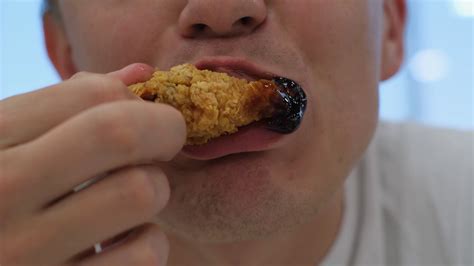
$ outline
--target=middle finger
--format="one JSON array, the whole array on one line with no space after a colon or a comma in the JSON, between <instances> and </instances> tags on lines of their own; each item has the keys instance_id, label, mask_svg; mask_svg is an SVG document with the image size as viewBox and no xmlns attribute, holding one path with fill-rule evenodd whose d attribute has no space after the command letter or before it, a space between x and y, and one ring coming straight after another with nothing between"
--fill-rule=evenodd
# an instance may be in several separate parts
<instances>
[{"instance_id":1,"label":"middle finger","mask_svg":"<svg viewBox=\"0 0 474 266\"><path fill-rule=\"evenodd\" d=\"M74 187L97 175L122 167L152 160L165 161L172 159L181 149L184 144L186 136L186 127L181 113L168 105L142 102L125 101L98 106L87 111L49 132L40 138L28 144L19 146L6 152L6 173L13 178L15 194L22 195L28 199L22 201L23 210L28 212L38 208L43 208L46 204L70 191Z\"/></svg>"},{"instance_id":2,"label":"middle finger","mask_svg":"<svg viewBox=\"0 0 474 266\"><path fill-rule=\"evenodd\" d=\"M130 99L139 99L131 93L126 86L132 83L145 80L150 76L153 69L149 66L142 64L132 64L124 69L104 75L96 74L84 74L57 85L47 88L16 96L0 101L0 107L1 111L0 118L0 148L6 148L21 144L36 138L71 117L82 111L97 105L108 102Z\"/></svg>"}]
</instances>

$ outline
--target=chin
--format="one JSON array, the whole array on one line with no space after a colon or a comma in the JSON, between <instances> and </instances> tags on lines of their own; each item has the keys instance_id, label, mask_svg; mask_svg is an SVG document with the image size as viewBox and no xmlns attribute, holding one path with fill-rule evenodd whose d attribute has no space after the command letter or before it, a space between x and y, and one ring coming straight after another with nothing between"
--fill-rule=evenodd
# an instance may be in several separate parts
<instances>
[{"instance_id":1,"label":"chin","mask_svg":"<svg viewBox=\"0 0 474 266\"><path fill-rule=\"evenodd\" d=\"M292 169L288 169L282 159L286 160L281 153L267 151L250 153L236 154L206 162L199 162L195 165L187 164L187 168L164 168L170 180L171 194L169 203L157 218L157 222L167 233L193 241L209 243L220 243L259 239L290 230L315 213L317 209L314 193L306 193L288 186L288 182L294 182L296 175L301 174Z\"/></svg>"},{"instance_id":2,"label":"chin","mask_svg":"<svg viewBox=\"0 0 474 266\"><path fill-rule=\"evenodd\" d=\"M317 214L340 184L326 181L329 173L320 172L327 167L322 167L325 151L321 152L316 149L317 143L312 136L309 123L303 123L301 130L267 150L233 154L210 160L196 160L182 154L171 162L162 166L169 179L171 190L170 202L155 220L169 235L201 243L224 243L262 239L296 230L300 225L317 219Z\"/></svg>"}]
</instances>

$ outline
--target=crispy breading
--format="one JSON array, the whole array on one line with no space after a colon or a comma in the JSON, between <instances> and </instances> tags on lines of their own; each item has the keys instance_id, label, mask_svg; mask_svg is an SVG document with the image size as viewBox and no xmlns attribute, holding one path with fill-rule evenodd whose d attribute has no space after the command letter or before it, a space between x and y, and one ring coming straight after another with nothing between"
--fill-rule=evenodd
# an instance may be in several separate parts
<instances>
[{"instance_id":1,"label":"crispy breading","mask_svg":"<svg viewBox=\"0 0 474 266\"><path fill-rule=\"evenodd\" d=\"M185 64L174 67L169 71L156 71L151 79L143 83L136 84L129 87L132 91L143 99L171 105L179 110L184 116L187 126L187 145L205 144L210 140L225 134L235 133L238 128L271 116L272 112L272 102L276 94L274 82L268 80L250 81L233 77L226 74L204 70L199 70L191 64Z\"/></svg>"}]
</instances>

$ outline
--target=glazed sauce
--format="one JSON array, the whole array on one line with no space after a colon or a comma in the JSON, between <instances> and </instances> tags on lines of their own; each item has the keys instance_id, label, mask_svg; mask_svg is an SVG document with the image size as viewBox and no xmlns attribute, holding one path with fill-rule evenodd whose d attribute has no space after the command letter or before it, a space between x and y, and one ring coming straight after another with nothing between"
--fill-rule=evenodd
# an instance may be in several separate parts
<instances>
[{"instance_id":1,"label":"glazed sauce","mask_svg":"<svg viewBox=\"0 0 474 266\"><path fill-rule=\"evenodd\" d=\"M260 80L252 84L254 91L254 95L244 108L245 112L256 114L263 119L267 129L276 132L283 134L289 134L294 132L300 125L306 109L307 103L306 95L302 87L292 80L282 77L277 77L271 80ZM139 96L146 101L154 101L158 98L156 92L146 90Z\"/></svg>"},{"instance_id":2,"label":"glazed sauce","mask_svg":"<svg viewBox=\"0 0 474 266\"><path fill-rule=\"evenodd\" d=\"M283 77L277 77L272 80L276 86L275 90L277 95L273 99L273 111L271 116L265 120L267 129L284 134L289 134L295 131L300 125L306 109L307 103L306 95L301 86L294 81Z\"/></svg>"}]
</instances>

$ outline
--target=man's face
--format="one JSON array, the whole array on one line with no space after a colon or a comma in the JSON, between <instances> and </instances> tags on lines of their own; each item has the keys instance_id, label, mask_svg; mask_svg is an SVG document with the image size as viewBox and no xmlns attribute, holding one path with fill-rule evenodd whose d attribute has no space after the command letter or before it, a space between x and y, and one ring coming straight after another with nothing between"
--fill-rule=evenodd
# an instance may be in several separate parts
<instances>
[{"instance_id":1,"label":"man's face","mask_svg":"<svg viewBox=\"0 0 474 266\"><path fill-rule=\"evenodd\" d=\"M344 180L367 146L373 134L378 116L378 97L377 88L380 75L382 46L384 30L384 6L381 0L257 0L247 1L225 0L103 0L97 1L59 0L60 8L73 62L78 71L108 72L135 62L144 62L162 69L186 62L194 63L206 57L228 56L250 61L274 73L293 79L302 85L308 95L308 108L300 129L275 148L261 152L236 154L209 161L196 161L181 155L163 167L169 178L172 190L169 204L156 220L167 230L204 241L227 241L241 239L253 239L284 230L291 230L297 225L311 221L342 186ZM250 17L250 23L242 23L241 17Z\"/></svg>"}]
</instances>

